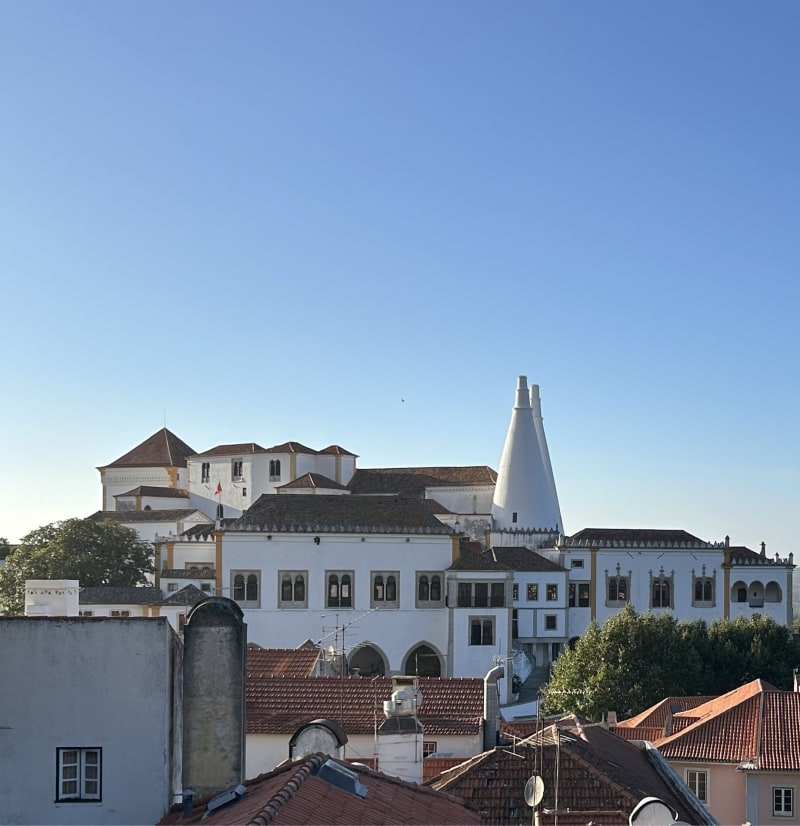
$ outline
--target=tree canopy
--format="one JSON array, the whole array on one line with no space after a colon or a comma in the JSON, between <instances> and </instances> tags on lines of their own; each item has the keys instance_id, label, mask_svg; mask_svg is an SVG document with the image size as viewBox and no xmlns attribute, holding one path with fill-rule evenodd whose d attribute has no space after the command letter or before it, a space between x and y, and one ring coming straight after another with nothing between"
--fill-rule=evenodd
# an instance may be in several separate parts
<instances>
[{"instance_id":1,"label":"tree canopy","mask_svg":"<svg viewBox=\"0 0 800 826\"><path fill-rule=\"evenodd\" d=\"M623 718L638 713L668 696L722 694L758 677L786 690L792 687L793 671L799 662L797 641L790 629L762 616L716 621L709 628L704 621L677 622L671 614L638 614L628 605L623 611L608 620L601 626L593 622L572 650L566 651L557 659L549 682L542 692L542 710L546 713L572 712L599 722L607 711L616 710Z\"/></svg>"},{"instance_id":2,"label":"tree canopy","mask_svg":"<svg viewBox=\"0 0 800 826\"><path fill-rule=\"evenodd\" d=\"M154 571L152 545L139 539L135 531L111 520L100 521L88 518L66 520L41 527L29 533L7 557L4 566L0 567L0 603L8 614L21 614L24 610L24 587L26 579L77 579L82 587L105 585L127 586L145 584L148 575Z\"/></svg>"}]
</instances>

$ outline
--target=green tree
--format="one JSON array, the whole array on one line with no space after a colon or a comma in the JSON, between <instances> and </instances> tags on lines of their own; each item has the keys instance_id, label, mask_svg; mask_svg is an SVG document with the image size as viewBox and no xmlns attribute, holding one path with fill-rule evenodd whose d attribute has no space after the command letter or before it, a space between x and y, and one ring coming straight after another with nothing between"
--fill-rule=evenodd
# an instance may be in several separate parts
<instances>
[{"instance_id":1,"label":"green tree","mask_svg":"<svg viewBox=\"0 0 800 826\"><path fill-rule=\"evenodd\" d=\"M771 619L759 616L715 623L708 629L703 621L678 622L669 614L638 614L628 606L601 626L593 623L573 649L565 652L556 661L549 683L542 692L542 708L545 713L575 713L598 722L608 710L616 710L624 716L636 714L668 696L702 694L723 694L759 676L780 688L791 689L793 668L798 665L798 645L790 630Z\"/></svg>"},{"instance_id":2,"label":"green tree","mask_svg":"<svg viewBox=\"0 0 800 826\"><path fill-rule=\"evenodd\" d=\"M147 583L147 575L153 572L153 550L151 544L139 540L135 531L111 520L98 521L90 519L71 519L41 527L28 534L8 556L4 566L0 568L0 602L8 614L21 614L24 609L24 584L26 579L77 579L82 587L102 585L128 586Z\"/></svg>"}]
</instances>

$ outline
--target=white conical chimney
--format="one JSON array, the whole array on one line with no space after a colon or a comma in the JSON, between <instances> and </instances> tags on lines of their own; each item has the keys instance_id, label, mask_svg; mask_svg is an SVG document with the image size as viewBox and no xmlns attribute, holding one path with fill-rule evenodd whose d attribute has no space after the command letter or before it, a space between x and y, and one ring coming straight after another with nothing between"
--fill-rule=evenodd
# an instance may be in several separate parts
<instances>
[{"instance_id":1,"label":"white conical chimney","mask_svg":"<svg viewBox=\"0 0 800 826\"><path fill-rule=\"evenodd\" d=\"M556 487L548 448L544 430L539 391L539 385L533 384L530 389L530 400L534 423L542 459L549 483L549 502L546 507L553 515L553 526L563 533L563 526Z\"/></svg>"},{"instance_id":2,"label":"white conical chimney","mask_svg":"<svg viewBox=\"0 0 800 826\"><path fill-rule=\"evenodd\" d=\"M492 506L493 526L495 530L560 530L560 516L553 512L553 498L551 494L551 482L544 463L530 402L526 376L519 376L515 403L500 463Z\"/></svg>"}]
</instances>

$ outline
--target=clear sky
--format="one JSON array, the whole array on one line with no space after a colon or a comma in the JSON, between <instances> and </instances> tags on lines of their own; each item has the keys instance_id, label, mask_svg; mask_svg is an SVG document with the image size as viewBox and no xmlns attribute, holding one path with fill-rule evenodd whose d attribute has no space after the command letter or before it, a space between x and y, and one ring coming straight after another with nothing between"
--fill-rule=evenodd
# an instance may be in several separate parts
<instances>
[{"instance_id":1,"label":"clear sky","mask_svg":"<svg viewBox=\"0 0 800 826\"><path fill-rule=\"evenodd\" d=\"M800 308L800 4L795 1L469 2L49 2L6 0L0 6L0 343L3 355L0 451L0 534L14 541L41 524L94 512L101 505L98 466L110 463L165 424L198 451L226 442L339 444L359 455L361 466L498 464L519 373L540 384L546 428L566 531L595 527L683 528L705 539L795 552L800 481L798 312Z\"/></svg>"}]
</instances>

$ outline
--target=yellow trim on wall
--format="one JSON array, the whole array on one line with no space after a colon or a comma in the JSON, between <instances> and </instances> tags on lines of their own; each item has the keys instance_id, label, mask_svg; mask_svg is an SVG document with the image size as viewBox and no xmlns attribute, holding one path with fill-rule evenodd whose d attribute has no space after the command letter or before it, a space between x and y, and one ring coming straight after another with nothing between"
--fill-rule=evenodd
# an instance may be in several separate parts
<instances>
[{"instance_id":1,"label":"yellow trim on wall","mask_svg":"<svg viewBox=\"0 0 800 826\"><path fill-rule=\"evenodd\" d=\"M460 553L460 542L462 535L460 534L452 534L451 537L452 547L451 556L454 563L459 559Z\"/></svg>"},{"instance_id":2,"label":"yellow trim on wall","mask_svg":"<svg viewBox=\"0 0 800 826\"><path fill-rule=\"evenodd\" d=\"M170 466L166 468L170 480L169 483L169 487L174 488L178 488L178 468Z\"/></svg>"},{"instance_id":3,"label":"yellow trim on wall","mask_svg":"<svg viewBox=\"0 0 800 826\"><path fill-rule=\"evenodd\" d=\"M166 542L167 554L167 563L165 567L168 569L174 569L174 542Z\"/></svg>"},{"instance_id":4,"label":"yellow trim on wall","mask_svg":"<svg viewBox=\"0 0 800 826\"><path fill-rule=\"evenodd\" d=\"M293 453L289 455L290 463L290 477L289 482L294 481L297 477L297 468L296 470L297 462L297 455Z\"/></svg>"},{"instance_id":5,"label":"yellow trim on wall","mask_svg":"<svg viewBox=\"0 0 800 826\"><path fill-rule=\"evenodd\" d=\"M160 616L160 606L158 605L153 605L155 606L151 606L152 612L151 616L156 617Z\"/></svg>"}]
</instances>

